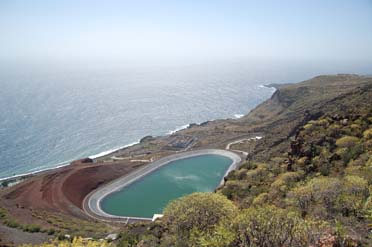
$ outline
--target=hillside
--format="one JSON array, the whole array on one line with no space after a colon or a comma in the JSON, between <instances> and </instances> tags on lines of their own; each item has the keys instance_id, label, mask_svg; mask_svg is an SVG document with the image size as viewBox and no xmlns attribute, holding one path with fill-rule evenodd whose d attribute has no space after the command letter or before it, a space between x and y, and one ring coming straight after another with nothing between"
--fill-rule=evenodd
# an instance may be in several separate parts
<instances>
[{"instance_id":1,"label":"hillside","mask_svg":"<svg viewBox=\"0 0 372 247\"><path fill-rule=\"evenodd\" d=\"M79 233L100 237L111 231L121 229L120 239L113 243L121 246L372 246L371 232L372 226L372 78L353 75L329 75L321 76L296 84L276 85L277 90L270 99L262 103L243 118L211 121L200 124L193 124L188 128L171 135L162 137L146 137L138 144L98 159L93 164L79 164L31 178L20 184L2 191L1 205L4 209L3 223L7 225L14 216L17 222L25 221L29 225L34 219L46 229L53 228L59 235ZM249 153L240 169L229 174L224 185L214 193L197 193L175 201L166 207L163 220L148 224L136 224L125 226L98 223L84 216L81 210L81 201L92 189L144 163L132 164L126 158L156 159L184 149L182 143L192 143L185 149L218 148L225 149L226 144L237 141L230 149ZM30 199L26 201L21 195L31 192L39 198L37 203ZM55 195L44 186L46 180L61 197ZM64 189L75 182L81 190ZM258 140L248 139L256 134L264 137ZM96 170L106 171L101 179ZM94 226L100 227L99 233L95 233ZM119 160L112 160L113 155ZM74 200L68 198L72 195Z\"/></svg>"},{"instance_id":2,"label":"hillside","mask_svg":"<svg viewBox=\"0 0 372 247\"><path fill-rule=\"evenodd\" d=\"M246 161L239 170L230 173L224 186L217 191L232 201L236 207L235 216L223 215L215 206L218 200L224 206L223 200L211 197L212 204L206 208L206 198L185 198L169 205L165 212L165 217L160 225L164 231L161 235L157 234L156 243L181 246L329 246L371 246L372 212L371 194L372 180L372 79L353 75L338 75L336 76L320 76L301 83L280 87L269 100L260 105L244 118L226 123L209 123L212 125L225 124L225 129L237 131L238 126L252 133L264 133L264 139L253 141L245 141L235 144L232 149L242 150L250 153ZM154 241L142 240L142 246L154 246ZM187 218L190 213L189 207L193 214L201 215L192 219ZM153 236L153 230L146 234ZM138 240L144 238L136 234ZM197 207L199 201L204 203ZM221 219L215 219L219 214Z\"/></svg>"}]
</instances>

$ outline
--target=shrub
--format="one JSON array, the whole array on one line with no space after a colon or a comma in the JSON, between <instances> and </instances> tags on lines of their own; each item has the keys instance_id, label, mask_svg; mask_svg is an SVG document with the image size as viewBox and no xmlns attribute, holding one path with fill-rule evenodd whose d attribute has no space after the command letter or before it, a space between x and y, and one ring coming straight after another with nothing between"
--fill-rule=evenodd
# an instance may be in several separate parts
<instances>
[{"instance_id":1,"label":"shrub","mask_svg":"<svg viewBox=\"0 0 372 247\"><path fill-rule=\"evenodd\" d=\"M309 123L303 126L303 128L307 131L311 131L313 128L313 124Z\"/></svg>"},{"instance_id":2,"label":"shrub","mask_svg":"<svg viewBox=\"0 0 372 247\"><path fill-rule=\"evenodd\" d=\"M259 166L259 167L253 170L249 170L246 174L246 179L250 181L255 183L263 181L266 177L268 173L267 169Z\"/></svg>"},{"instance_id":3,"label":"shrub","mask_svg":"<svg viewBox=\"0 0 372 247\"><path fill-rule=\"evenodd\" d=\"M345 136L340 138L336 141L336 145L340 147L349 148L353 147L354 146L359 142L359 138L352 136Z\"/></svg>"},{"instance_id":4,"label":"shrub","mask_svg":"<svg viewBox=\"0 0 372 247\"><path fill-rule=\"evenodd\" d=\"M122 231L119 236L120 240L118 247L125 247L136 246L139 240L139 236L136 234L132 234L127 231Z\"/></svg>"},{"instance_id":5,"label":"shrub","mask_svg":"<svg viewBox=\"0 0 372 247\"><path fill-rule=\"evenodd\" d=\"M276 197L279 196L284 197L287 191L297 182L301 179L303 173L301 172L287 172L278 176L278 177L271 185L271 194Z\"/></svg>"},{"instance_id":6,"label":"shrub","mask_svg":"<svg viewBox=\"0 0 372 247\"><path fill-rule=\"evenodd\" d=\"M364 131L363 133L363 137L366 139L372 139L372 128L369 129Z\"/></svg>"},{"instance_id":7,"label":"shrub","mask_svg":"<svg viewBox=\"0 0 372 247\"><path fill-rule=\"evenodd\" d=\"M348 149L348 151L344 152L341 156L344 163L346 165L352 160L353 160L359 157L359 155L363 153L363 146L359 144L356 144Z\"/></svg>"},{"instance_id":8,"label":"shrub","mask_svg":"<svg viewBox=\"0 0 372 247\"><path fill-rule=\"evenodd\" d=\"M322 216L330 215L334 213L334 204L337 198L342 191L342 183L340 179L336 178L319 177L311 180L306 184L295 188L288 195L288 202L297 206L300 210L303 216L307 215L310 211L314 214L315 213L321 214L318 216ZM317 206L320 211L316 210L310 210L310 208L316 206ZM325 209L325 213L321 211Z\"/></svg>"},{"instance_id":9,"label":"shrub","mask_svg":"<svg viewBox=\"0 0 372 247\"><path fill-rule=\"evenodd\" d=\"M231 230L229 222L222 222L217 225L213 231L202 232L197 230L192 230L189 242L189 245L197 247L201 246L214 247L228 246L235 240L237 235L235 231Z\"/></svg>"},{"instance_id":10,"label":"shrub","mask_svg":"<svg viewBox=\"0 0 372 247\"><path fill-rule=\"evenodd\" d=\"M269 194L265 192L260 194L256 197L255 197L252 203L254 206L263 205L268 202L269 196Z\"/></svg>"},{"instance_id":11,"label":"shrub","mask_svg":"<svg viewBox=\"0 0 372 247\"><path fill-rule=\"evenodd\" d=\"M305 167L308 163L309 161L308 157L305 156L300 158L296 161L297 166L301 168Z\"/></svg>"},{"instance_id":12,"label":"shrub","mask_svg":"<svg viewBox=\"0 0 372 247\"><path fill-rule=\"evenodd\" d=\"M257 164L255 162L248 161L244 162L241 166L241 168L245 168L249 170L254 169L258 168L257 167Z\"/></svg>"},{"instance_id":13,"label":"shrub","mask_svg":"<svg viewBox=\"0 0 372 247\"><path fill-rule=\"evenodd\" d=\"M226 183L222 189L221 188L221 193L229 199L231 199L229 200L233 199L234 191L230 186L227 186Z\"/></svg>"},{"instance_id":14,"label":"shrub","mask_svg":"<svg viewBox=\"0 0 372 247\"><path fill-rule=\"evenodd\" d=\"M302 219L296 212L275 207L276 206L265 206L257 209L251 208L243 211L234 221L233 227L238 234L237 240L240 244L239 246L245 247L278 246L303 246L308 245L311 241L309 235L313 235L310 229L310 224Z\"/></svg>"},{"instance_id":15,"label":"shrub","mask_svg":"<svg viewBox=\"0 0 372 247\"><path fill-rule=\"evenodd\" d=\"M1 185L0 183L1 187L8 187L8 186L10 182L11 181L6 180L2 182L1 181Z\"/></svg>"},{"instance_id":16,"label":"shrub","mask_svg":"<svg viewBox=\"0 0 372 247\"><path fill-rule=\"evenodd\" d=\"M7 210L3 208L0 208L0 219L3 219L7 217L8 215Z\"/></svg>"},{"instance_id":17,"label":"shrub","mask_svg":"<svg viewBox=\"0 0 372 247\"><path fill-rule=\"evenodd\" d=\"M62 241L55 240L49 243L47 243L36 245L19 245L22 247L83 247L81 246L88 247L105 247L114 246L104 241L84 240L83 238L79 237L78 238L74 238L72 242L66 240Z\"/></svg>"},{"instance_id":18,"label":"shrub","mask_svg":"<svg viewBox=\"0 0 372 247\"><path fill-rule=\"evenodd\" d=\"M41 228L40 226L32 224L28 225L22 225L22 227L21 227L23 231L28 232L34 233L35 232L40 232Z\"/></svg>"},{"instance_id":19,"label":"shrub","mask_svg":"<svg viewBox=\"0 0 372 247\"><path fill-rule=\"evenodd\" d=\"M366 163L367 168L368 167L372 167L372 154Z\"/></svg>"},{"instance_id":20,"label":"shrub","mask_svg":"<svg viewBox=\"0 0 372 247\"><path fill-rule=\"evenodd\" d=\"M5 225L12 228L16 228L20 227L20 224L16 221L13 219L6 219L4 222Z\"/></svg>"},{"instance_id":21,"label":"shrub","mask_svg":"<svg viewBox=\"0 0 372 247\"><path fill-rule=\"evenodd\" d=\"M192 230L197 231L205 232L214 228L222 220L232 219L237 214L237 209L235 205L224 196L216 193L194 193L173 201L165 208L164 213L163 221L169 228L171 232L179 236L188 238Z\"/></svg>"},{"instance_id":22,"label":"shrub","mask_svg":"<svg viewBox=\"0 0 372 247\"><path fill-rule=\"evenodd\" d=\"M47 234L50 235L56 234L55 233L55 229L53 228L51 228L47 230Z\"/></svg>"},{"instance_id":23,"label":"shrub","mask_svg":"<svg viewBox=\"0 0 372 247\"><path fill-rule=\"evenodd\" d=\"M352 176L348 175L350 176L345 176L343 186L343 193L338 197L336 202L337 210L341 211L344 216L348 216L352 214L357 217L359 213L361 215L366 201L369 196L369 188L368 181L362 177L356 176Z\"/></svg>"},{"instance_id":24,"label":"shrub","mask_svg":"<svg viewBox=\"0 0 372 247\"><path fill-rule=\"evenodd\" d=\"M323 127L327 127L329 124L328 120L326 119L321 119L317 121L316 120L316 125Z\"/></svg>"},{"instance_id":25,"label":"shrub","mask_svg":"<svg viewBox=\"0 0 372 247\"><path fill-rule=\"evenodd\" d=\"M351 129L358 131L362 128L361 127L359 124L354 123L350 125Z\"/></svg>"},{"instance_id":26,"label":"shrub","mask_svg":"<svg viewBox=\"0 0 372 247\"><path fill-rule=\"evenodd\" d=\"M333 125L329 126L327 130L328 136L335 138L341 135L342 133L342 127L338 124L331 124Z\"/></svg>"}]
</instances>

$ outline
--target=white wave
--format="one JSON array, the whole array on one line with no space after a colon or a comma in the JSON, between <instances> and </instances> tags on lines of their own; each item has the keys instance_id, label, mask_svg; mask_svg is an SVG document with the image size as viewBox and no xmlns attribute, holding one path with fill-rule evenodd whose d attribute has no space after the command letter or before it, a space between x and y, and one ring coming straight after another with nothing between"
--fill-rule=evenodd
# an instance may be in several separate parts
<instances>
[{"instance_id":1,"label":"white wave","mask_svg":"<svg viewBox=\"0 0 372 247\"><path fill-rule=\"evenodd\" d=\"M45 168L39 169L42 167L38 167L31 170L31 172L24 173L7 177L1 178L0 177L0 181L8 180L17 178L25 176L34 175L43 172L60 168L70 165L70 162L67 163L63 162L64 163L60 163L56 166Z\"/></svg>"},{"instance_id":2,"label":"white wave","mask_svg":"<svg viewBox=\"0 0 372 247\"><path fill-rule=\"evenodd\" d=\"M272 87L264 85L259 85L259 88L266 88L271 89L274 93L276 90L276 88L274 87Z\"/></svg>"},{"instance_id":3,"label":"white wave","mask_svg":"<svg viewBox=\"0 0 372 247\"><path fill-rule=\"evenodd\" d=\"M190 125L191 124L188 124L178 127L175 129L168 132L166 133L169 135L171 135L177 132L178 131L188 128Z\"/></svg>"},{"instance_id":4,"label":"white wave","mask_svg":"<svg viewBox=\"0 0 372 247\"><path fill-rule=\"evenodd\" d=\"M68 160L70 161L66 161L59 163L55 164L56 166L47 167L45 166L39 166L30 170L29 171L29 172L24 173L6 177L2 178L0 178L0 181L8 180L25 176L34 175L43 172L60 168L70 165L70 163L74 160ZM99 153L94 155L88 156L88 158L93 159L97 158L127 147L140 143L138 141L120 147L105 151Z\"/></svg>"},{"instance_id":5,"label":"white wave","mask_svg":"<svg viewBox=\"0 0 372 247\"><path fill-rule=\"evenodd\" d=\"M234 118L238 119L243 117L245 115L243 114L234 114Z\"/></svg>"},{"instance_id":6,"label":"white wave","mask_svg":"<svg viewBox=\"0 0 372 247\"><path fill-rule=\"evenodd\" d=\"M88 158L93 159L95 159L109 154L119 150L125 148L135 145L139 143L139 141L135 142L134 142L126 145L111 149L106 151L100 152L100 153L89 156L88 157Z\"/></svg>"}]
</instances>

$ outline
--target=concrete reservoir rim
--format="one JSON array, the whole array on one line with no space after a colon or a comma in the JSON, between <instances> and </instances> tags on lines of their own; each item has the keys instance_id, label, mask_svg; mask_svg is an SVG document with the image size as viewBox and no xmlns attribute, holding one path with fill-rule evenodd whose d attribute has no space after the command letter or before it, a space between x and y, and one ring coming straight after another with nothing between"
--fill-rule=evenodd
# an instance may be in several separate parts
<instances>
[{"instance_id":1,"label":"concrete reservoir rim","mask_svg":"<svg viewBox=\"0 0 372 247\"><path fill-rule=\"evenodd\" d=\"M111 215L103 211L100 204L103 199L110 194L120 190L162 167L174 161L188 158L198 156L206 155L210 154L223 156L231 159L231 163L224 175L219 185L223 185L225 177L229 172L238 168L240 164L241 160L240 156L230 151L217 149L205 149L201 150L197 150L179 153L167 156L149 164L143 167L113 181L103 186L96 189L86 196L83 203L83 208L86 214L96 219L105 220L109 219L114 220L138 221L148 221L152 218L147 218L124 216Z\"/></svg>"}]
</instances>

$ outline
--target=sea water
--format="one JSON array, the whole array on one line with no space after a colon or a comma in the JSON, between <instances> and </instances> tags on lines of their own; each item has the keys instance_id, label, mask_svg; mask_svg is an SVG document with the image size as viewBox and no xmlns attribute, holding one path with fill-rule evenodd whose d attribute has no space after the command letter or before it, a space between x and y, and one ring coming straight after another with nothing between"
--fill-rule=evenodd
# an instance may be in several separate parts
<instances>
[{"instance_id":1,"label":"sea water","mask_svg":"<svg viewBox=\"0 0 372 247\"><path fill-rule=\"evenodd\" d=\"M148 135L164 135L193 123L200 123L208 120L228 118L238 118L271 96L274 89L261 86L266 83L295 81L300 78L306 78L303 73L284 73L277 68L266 66L259 68L239 63L225 63L217 65L212 62L213 66L204 64L185 66L146 67L105 69L98 67L94 69L85 69L65 67L39 67L32 69L26 67L0 68L0 178L33 172L66 164L72 160L90 156L93 157L138 141L142 137Z\"/></svg>"}]
</instances>

